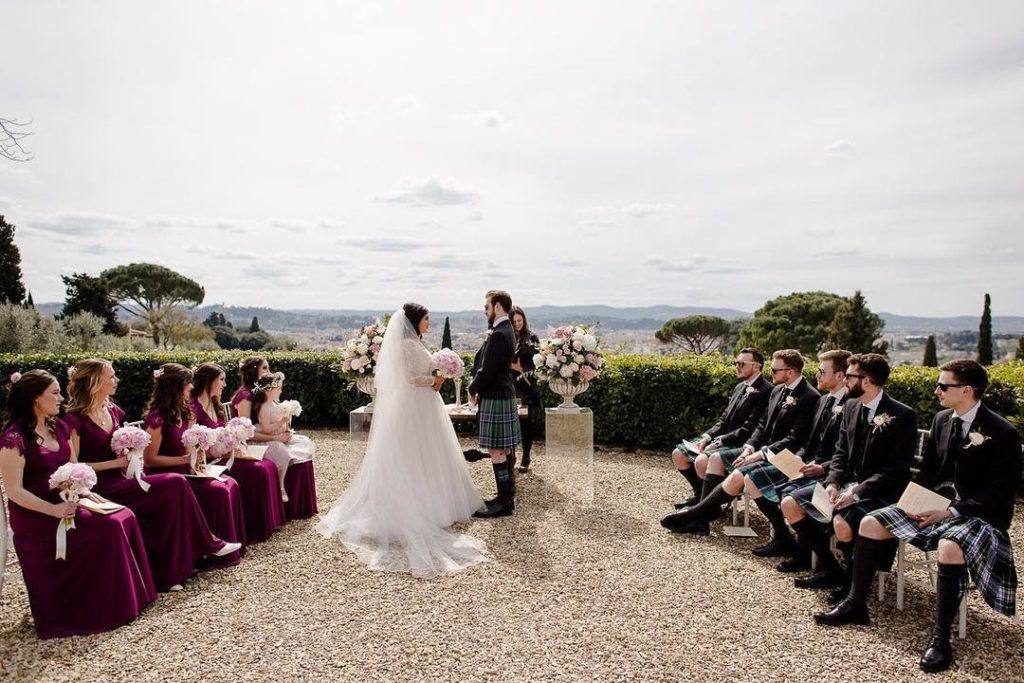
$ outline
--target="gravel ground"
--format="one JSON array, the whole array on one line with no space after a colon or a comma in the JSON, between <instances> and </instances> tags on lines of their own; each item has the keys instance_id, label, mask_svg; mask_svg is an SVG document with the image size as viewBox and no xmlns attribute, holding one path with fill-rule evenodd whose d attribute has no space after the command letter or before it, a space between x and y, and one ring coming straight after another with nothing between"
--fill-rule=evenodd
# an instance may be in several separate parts
<instances>
[{"instance_id":1,"label":"gravel ground","mask_svg":"<svg viewBox=\"0 0 1024 683\"><path fill-rule=\"evenodd\" d=\"M921 674L915 664L929 631L933 601L929 590L909 586L905 611L895 611L892 581L885 605L872 604L874 626L829 630L815 626L809 615L823 606L823 595L792 589L791 578L775 572L772 563L751 556L752 539L676 537L662 530L657 521L688 488L660 454L601 450L596 457L596 500L588 505L566 475L572 470L539 447L532 472L519 477L518 507L515 517L459 525L488 543L493 562L430 581L367 571L341 544L325 540L313 531L315 520L290 524L268 542L251 548L241 566L198 575L180 593L163 595L134 622L112 633L48 642L35 639L23 584L8 580L0 597L0 676L19 683L62 681L528 680L715 681L1024 681L1024 629L995 614L972 594L967 640L955 642L959 668L938 677ZM325 511L353 476L361 450L349 446L345 431L313 432L319 447L317 474L321 509ZM486 462L470 466L486 498L494 488ZM1013 536L1019 551L1024 545L1019 506ZM764 520L756 514L752 523L765 538Z\"/></svg>"}]
</instances>

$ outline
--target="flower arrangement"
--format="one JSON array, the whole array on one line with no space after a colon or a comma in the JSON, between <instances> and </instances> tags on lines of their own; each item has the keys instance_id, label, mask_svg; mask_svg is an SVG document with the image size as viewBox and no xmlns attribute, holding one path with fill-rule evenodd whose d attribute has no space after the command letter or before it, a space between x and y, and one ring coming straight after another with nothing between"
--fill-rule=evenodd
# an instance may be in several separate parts
<instances>
[{"instance_id":1,"label":"flower arrangement","mask_svg":"<svg viewBox=\"0 0 1024 683\"><path fill-rule=\"evenodd\" d=\"M589 332L587 326L563 326L551 331L551 337L542 341L538 353L534 355L535 373L538 378L545 381L560 380L572 383L589 383L598 377L604 364L603 356L599 349L599 338Z\"/></svg>"},{"instance_id":2,"label":"flower arrangement","mask_svg":"<svg viewBox=\"0 0 1024 683\"><path fill-rule=\"evenodd\" d=\"M59 466L49 477L49 486L51 490L58 490L61 498L64 502L77 503L80 498L88 494L97 481L96 472L90 467L82 463L69 463ZM56 536L56 559L66 559L67 545L67 532L76 528L74 518L67 518L59 520Z\"/></svg>"},{"instance_id":3,"label":"flower arrangement","mask_svg":"<svg viewBox=\"0 0 1024 683\"><path fill-rule=\"evenodd\" d=\"M143 451L152 441L150 434L144 430L134 426L126 426L118 429L112 434L111 447L114 453L120 456L127 456L130 460L124 474L125 478L130 479L134 478L142 490L148 492L151 485L143 480Z\"/></svg>"},{"instance_id":4,"label":"flower arrangement","mask_svg":"<svg viewBox=\"0 0 1024 683\"><path fill-rule=\"evenodd\" d=\"M357 336L348 340L342 351L342 373L351 377L358 378L373 375L381 348L386 327L380 320L362 328Z\"/></svg>"},{"instance_id":5,"label":"flower arrangement","mask_svg":"<svg viewBox=\"0 0 1024 683\"><path fill-rule=\"evenodd\" d=\"M302 411L302 407L298 400L287 400L285 401L281 401L278 405L282 416L290 418L301 416Z\"/></svg>"},{"instance_id":6,"label":"flower arrangement","mask_svg":"<svg viewBox=\"0 0 1024 683\"><path fill-rule=\"evenodd\" d=\"M462 378L465 368L465 364L459 354L450 349L442 349L433 354L432 359L432 365L435 369L437 374L447 379Z\"/></svg>"}]
</instances>

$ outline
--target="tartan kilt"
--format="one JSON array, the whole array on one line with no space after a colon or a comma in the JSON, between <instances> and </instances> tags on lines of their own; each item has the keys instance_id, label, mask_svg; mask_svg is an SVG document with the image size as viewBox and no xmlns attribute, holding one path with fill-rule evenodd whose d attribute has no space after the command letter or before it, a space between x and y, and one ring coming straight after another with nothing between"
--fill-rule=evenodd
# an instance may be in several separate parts
<instances>
[{"instance_id":1,"label":"tartan kilt","mask_svg":"<svg viewBox=\"0 0 1024 683\"><path fill-rule=\"evenodd\" d=\"M723 447L710 451L705 451L709 457L714 454L719 454L727 475L732 473L735 469L732 464L735 459L743 452L743 446L738 447Z\"/></svg>"},{"instance_id":2,"label":"tartan kilt","mask_svg":"<svg viewBox=\"0 0 1024 683\"><path fill-rule=\"evenodd\" d=\"M834 516L839 516L848 523L856 535L861 520L868 514L874 511L890 505L890 503L876 498L869 498L852 504L840 510L834 511ZM819 522L825 524L831 524L832 520L825 517L811 503L815 485L820 480L813 480L793 490L787 494L797 502L807 515Z\"/></svg>"},{"instance_id":3,"label":"tartan kilt","mask_svg":"<svg viewBox=\"0 0 1024 683\"><path fill-rule=\"evenodd\" d=\"M482 448L493 449L506 449L514 447L520 442L521 436L517 402L515 398L501 399L495 399L481 398L478 409L479 444Z\"/></svg>"},{"instance_id":4,"label":"tartan kilt","mask_svg":"<svg viewBox=\"0 0 1024 683\"><path fill-rule=\"evenodd\" d=\"M778 504L784 496L788 495L794 490L813 480L803 477L791 481L782 471L767 461L762 461L741 467L741 471L762 494L765 499Z\"/></svg>"},{"instance_id":5,"label":"tartan kilt","mask_svg":"<svg viewBox=\"0 0 1024 683\"><path fill-rule=\"evenodd\" d=\"M1018 583L1011 542L1006 532L997 529L980 518L961 516L922 529L903 511L892 504L871 514L894 536L926 551L936 551L941 539L947 539L957 544L963 552L968 568L968 573L985 601L996 611L1012 617L1016 611L1016 591ZM967 576L962 578L958 599L967 591Z\"/></svg>"}]
</instances>

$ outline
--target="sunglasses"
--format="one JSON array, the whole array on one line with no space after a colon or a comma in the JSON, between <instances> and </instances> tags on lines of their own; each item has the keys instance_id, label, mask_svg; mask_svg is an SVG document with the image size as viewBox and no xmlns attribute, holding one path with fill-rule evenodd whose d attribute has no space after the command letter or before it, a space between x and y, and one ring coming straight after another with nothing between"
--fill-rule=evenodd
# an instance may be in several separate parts
<instances>
[{"instance_id":1,"label":"sunglasses","mask_svg":"<svg viewBox=\"0 0 1024 683\"><path fill-rule=\"evenodd\" d=\"M748 361L734 361L734 366L738 368L748 364L753 365L757 364L756 362Z\"/></svg>"},{"instance_id":2,"label":"sunglasses","mask_svg":"<svg viewBox=\"0 0 1024 683\"><path fill-rule=\"evenodd\" d=\"M944 393L951 388L957 388L970 386L966 384L954 383L948 383L936 382L936 389Z\"/></svg>"},{"instance_id":3,"label":"sunglasses","mask_svg":"<svg viewBox=\"0 0 1024 683\"><path fill-rule=\"evenodd\" d=\"M861 374L850 373L846 373L845 377L850 378L864 379L867 378L867 375Z\"/></svg>"},{"instance_id":4,"label":"sunglasses","mask_svg":"<svg viewBox=\"0 0 1024 683\"><path fill-rule=\"evenodd\" d=\"M771 372L773 375L779 373L784 372L790 369L791 368L787 368L783 367L785 368L770 368Z\"/></svg>"}]
</instances>

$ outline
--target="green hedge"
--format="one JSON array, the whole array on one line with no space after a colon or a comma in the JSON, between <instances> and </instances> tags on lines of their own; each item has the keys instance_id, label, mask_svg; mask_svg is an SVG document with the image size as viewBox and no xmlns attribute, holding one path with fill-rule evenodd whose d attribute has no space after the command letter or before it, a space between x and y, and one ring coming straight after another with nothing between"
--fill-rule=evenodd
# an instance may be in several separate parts
<instances>
[{"instance_id":1,"label":"green hedge","mask_svg":"<svg viewBox=\"0 0 1024 683\"><path fill-rule=\"evenodd\" d=\"M576 402L595 411L595 442L667 450L682 437L696 435L712 423L726 403L735 379L733 368L718 357L662 357L621 355L607 357L606 371ZM336 372L341 362L340 354L332 352L276 352L265 354L273 370L286 373L285 397L299 400L305 409L297 424L318 427L346 426L349 411L366 403L367 399ZM114 364L121 382L116 399L132 418L139 417L151 391L152 371L163 362L177 362L190 366L206 361L218 362L228 370L227 400L237 387L237 363L250 352L225 351L213 352L129 353L105 354ZM918 411L920 427L927 428L939 406L933 394L938 369L906 366L894 369L887 389L894 397ZM1024 363L1016 362L992 367L989 373L993 381L986 400L993 409L1009 418L1020 428L1024 427ZM42 367L56 375L64 388L68 366L88 354L73 354L0 355L0 371L5 379L12 372ZM554 406L561 400L545 387L541 390L545 405ZM449 403L453 397L452 382L446 382L442 393ZM808 367L804 373L812 383L816 367Z\"/></svg>"}]
</instances>

